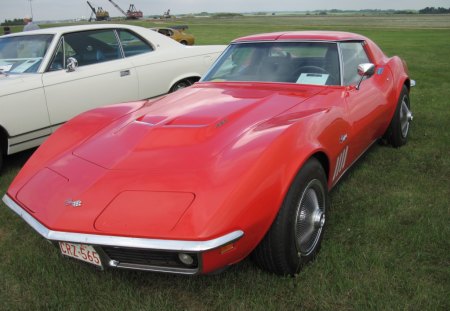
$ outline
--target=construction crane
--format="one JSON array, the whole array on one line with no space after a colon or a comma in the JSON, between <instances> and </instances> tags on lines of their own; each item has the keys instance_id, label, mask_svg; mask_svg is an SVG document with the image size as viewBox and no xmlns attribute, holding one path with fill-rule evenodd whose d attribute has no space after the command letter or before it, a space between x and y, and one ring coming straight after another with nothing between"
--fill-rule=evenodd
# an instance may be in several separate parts
<instances>
[{"instance_id":1,"label":"construction crane","mask_svg":"<svg viewBox=\"0 0 450 311\"><path fill-rule=\"evenodd\" d=\"M109 20L109 12L102 9L102 7L98 7L97 10L93 7L89 1L87 1L87 3L91 9L92 11L89 21L91 21L94 19L93 16L95 16L95 19L97 21Z\"/></svg>"},{"instance_id":2,"label":"construction crane","mask_svg":"<svg viewBox=\"0 0 450 311\"><path fill-rule=\"evenodd\" d=\"M171 18L170 11L170 9L168 9L168 10L164 12L162 18L167 19Z\"/></svg>"},{"instance_id":3,"label":"construction crane","mask_svg":"<svg viewBox=\"0 0 450 311\"><path fill-rule=\"evenodd\" d=\"M138 19L143 17L143 15L142 11L138 11L135 7L134 4L130 4L128 11L126 12L117 5L114 1L110 0L108 1L115 6L127 19Z\"/></svg>"}]
</instances>

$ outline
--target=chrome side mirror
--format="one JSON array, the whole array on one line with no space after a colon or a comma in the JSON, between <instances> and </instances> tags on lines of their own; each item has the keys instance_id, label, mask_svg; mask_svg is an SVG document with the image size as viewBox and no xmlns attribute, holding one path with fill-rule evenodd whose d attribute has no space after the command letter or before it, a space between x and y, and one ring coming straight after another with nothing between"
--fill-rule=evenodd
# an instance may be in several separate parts
<instances>
[{"instance_id":1,"label":"chrome side mirror","mask_svg":"<svg viewBox=\"0 0 450 311\"><path fill-rule=\"evenodd\" d=\"M75 58L71 57L70 56L67 60L67 64L66 69L67 67L67 72L71 72L75 71L75 70L78 66L78 62Z\"/></svg>"},{"instance_id":2,"label":"chrome side mirror","mask_svg":"<svg viewBox=\"0 0 450 311\"><path fill-rule=\"evenodd\" d=\"M358 74L361 77L356 87L357 91L358 90L360 89L360 85L364 78L367 77L371 77L375 72L375 65L371 63L362 63L364 64L359 64L357 69L358 73Z\"/></svg>"}]
</instances>

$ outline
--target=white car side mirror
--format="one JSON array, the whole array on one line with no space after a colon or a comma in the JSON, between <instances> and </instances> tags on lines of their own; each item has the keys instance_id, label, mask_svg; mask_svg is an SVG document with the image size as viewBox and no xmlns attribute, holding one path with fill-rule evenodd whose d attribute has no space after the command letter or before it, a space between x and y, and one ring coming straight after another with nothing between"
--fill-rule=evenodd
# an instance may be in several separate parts
<instances>
[{"instance_id":1,"label":"white car side mirror","mask_svg":"<svg viewBox=\"0 0 450 311\"><path fill-rule=\"evenodd\" d=\"M71 72L75 71L75 70L78 66L78 62L75 58L71 57L70 56L67 60L67 64L66 69L67 67L67 72Z\"/></svg>"}]
</instances>

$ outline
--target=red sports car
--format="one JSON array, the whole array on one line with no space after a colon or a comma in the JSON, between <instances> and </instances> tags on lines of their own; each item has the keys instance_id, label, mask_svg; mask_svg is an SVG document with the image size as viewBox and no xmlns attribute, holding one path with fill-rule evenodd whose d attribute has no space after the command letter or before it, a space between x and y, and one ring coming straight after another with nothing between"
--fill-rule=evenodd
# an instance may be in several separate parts
<instances>
[{"instance_id":1,"label":"red sports car","mask_svg":"<svg viewBox=\"0 0 450 311\"><path fill-rule=\"evenodd\" d=\"M409 78L405 62L398 57L388 58L373 41L360 35L340 32L281 32L249 36L233 41L200 82L190 87L160 98L99 108L82 114L66 123L39 148L22 169L3 198L4 202L41 235L55 244L62 254L99 266L187 274L215 273L251 255L260 267L281 275L293 275L318 252L324 232L329 204L329 192L347 170L376 140L383 139L396 148L406 143L412 117L409 94L414 81Z\"/></svg>"}]
</instances>

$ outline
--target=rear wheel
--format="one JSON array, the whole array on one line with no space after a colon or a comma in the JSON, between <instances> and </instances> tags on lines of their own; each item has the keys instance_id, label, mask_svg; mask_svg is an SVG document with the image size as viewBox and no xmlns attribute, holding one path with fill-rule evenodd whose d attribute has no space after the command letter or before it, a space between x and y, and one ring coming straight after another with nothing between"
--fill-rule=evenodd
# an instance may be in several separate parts
<instances>
[{"instance_id":1,"label":"rear wheel","mask_svg":"<svg viewBox=\"0 0 450 311\"><path fill-rule=\"evenodd\" d=\"M184 45L188 45L187 41L183 40L179 42Z\"/></svg>"},{"instance_id":2,"label":"rear wheel","mask_svg":"<svg viewBox=\"0 0 450 311\"><path fill-rule=\"evenodd\" d=\"M412 113L410 109L410 105L409 92L406 86L403 86L402 91L399 97L397 105L396 110L392 119L385 137L388 143L397 148L405 144L406 144L410 128L410 124L413 119Z\"/></svg>"},{"instance_id":3,"label":"rear wheel","mask_svg":"<svg viewBox=\"0 0 450 311\"><path fill-rule=\"evenodd\" d=\"M174 92L181 89L188 87L193 84L190 79L187 79L179 81L173 85L169 92L170 93Z\"/></svg>"},{"instance_id":4,"label":"rear wheel","mask_svg":"<svg viewBox=\"0 0 450 311\"><path fill-rule=\"evenodd\" d=\"M299 272L303 265L314 259L320 247L324 232L326 216L329 204L326 175L319 161L312 158L300 170L290 188L274 222L264 238L252 254L253 258L260 267L274 273L282 275L294 275Z\"/></svg>"}]
</instances>

